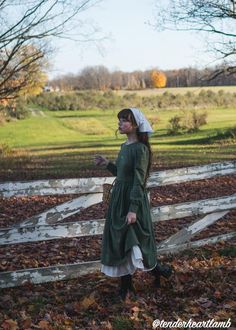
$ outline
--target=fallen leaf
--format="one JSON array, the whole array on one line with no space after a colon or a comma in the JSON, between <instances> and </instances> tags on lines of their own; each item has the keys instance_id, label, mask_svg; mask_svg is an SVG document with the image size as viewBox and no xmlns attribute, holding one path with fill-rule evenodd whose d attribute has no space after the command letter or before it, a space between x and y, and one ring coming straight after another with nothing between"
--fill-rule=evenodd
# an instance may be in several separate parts
<instances>
[{"instance_id":1,"label":"fallen leaf","mask_svg":"<svg viewBox=\"0 0 236 330\"><path fill-rule=\"evenodd\" d=\"M226 319L224 320L226 320L232 316L230 312L224 310L220 310L215 313L214 318L218 321Z\"/></svg>"},{"instance_id":2,"label":"fallen leaf","mask_svg":"<svg viewBox=\"0 0 236 330\"><path fill-rule=\"evenodd\" d=\"M214 297L218 299L219 297L220 299L222 295L220 291L215 291L214 296Z\"/></svg>"},{"instance_id":3,"label":"fallen leaf","mask_svg":"<svg viewBox=\"0 0 236 330\"><path fill-rule=\"evenodd\" d=\"M53 330L53 328L49 322L45 320L41 320L38 324L39 327L44 330Z\"/></svg>"},{"instance_id":4,"label":"fallen leaf","mask_svg":"<svg viewBox=\"0 0 236 330\"><path fill-rule=\"evenodd\" d=\"M112 324L108 321L102 321L101 323L103 327L102 328L102 329L107 330L113 330Z\"/></svg>"},{"instance_id":5,"label":"fallen leaf","mask_svg":"<svg viewBox=\"0 0 236 330\"><path fill-rule=\"evenodd\" d=\"M224 308L229 309L236 309L236 301L232 301L234 300L230 301L227 301L223 306Z\"/></svg>"},{"instance_id":6,"label":"fallen leaf","mask_svg":"<svg viewBox=\"0 0 236 330\"><path fill-rule=\"evenodd\" d=\"M70 326L71 324L72 326L74 322L72 322L74 321L70 319L66 319L64 322L64 324L68 326L69 325Z\"/></svg>"},{"instance_id":7,"label":"fallen leaf","mask_svg":"<svg viewBox=\"0 0 236 330\"><path fill-rule=\"evenodd\" d=\"M22 324L22 328L25 330L26 330L31 328L32 322L30 318L27 318L23 320Z\"/></svg>"},{"instance_id":8,"label":"fallen leaf","mask_svg":"<svg viewBox=\"0 0 236 330\"><path fill-rule=\"evenodd\" d=\"M17 321L10 319L8 319L4 321L1 325L2 329L7 330L15 330L19 329L17 322Z\"/></svg>"},{"instance_id":9,"label":"fallen leaf","mask_svg":"<svg viewBox=\"0 0 236 330\"><path fill-rule=\"evenodd\" d=\"M142 310L137 306L135 306L131 308L132 316L130 317L132 320L139 321L139 312Z\"/></svg>"},{"instance_id":10,"label":"fallen leaf","mask_svg":"<svg viewBox=\"0 0 236 330\"><path fill-rule=\"evenodd\" d=\"M80 303L81 307L82 308L86 310L87 309L93 305L96 304L96 299L95 301L94 293L91 293L89 297L85 297Z\"/></svg>"}]
</instances>

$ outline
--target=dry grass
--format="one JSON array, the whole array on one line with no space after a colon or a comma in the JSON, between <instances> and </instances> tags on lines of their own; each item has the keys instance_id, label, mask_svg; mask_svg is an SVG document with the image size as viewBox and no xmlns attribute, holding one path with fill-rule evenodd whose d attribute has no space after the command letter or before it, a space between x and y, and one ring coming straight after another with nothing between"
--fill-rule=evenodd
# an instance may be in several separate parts
<instances>
[{"instance_id":1,"label":"dry grass","mask_svg":"<svg viewBox=\"0 0 236 330\"><path fill-rule=\"evenodd\" d=\"M232 93L236 92L236 87L234 86L210 86L208 87L189 87L169 88L162 88L158 89L154 88L152 89L138 90L123 90L115 91L115 93L119 95L123 95L129 93L137 93L137 95L142 96L153 96L161 94L168 92L174 94L184 94L188 92L190 92L198 94L203 90L210 90L217 93L220 90L224 90L222 91Z\"/></svg>"}]
</instances>

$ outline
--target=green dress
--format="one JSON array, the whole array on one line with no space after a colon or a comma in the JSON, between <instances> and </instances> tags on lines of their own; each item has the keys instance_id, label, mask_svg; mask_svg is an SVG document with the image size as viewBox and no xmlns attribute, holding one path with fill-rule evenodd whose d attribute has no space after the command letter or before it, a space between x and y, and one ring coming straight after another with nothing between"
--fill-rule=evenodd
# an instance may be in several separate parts
<instances>
[{"instance_id":1,"label":"green dress","mask_svg":"<svg viewBox=\"0 0 236 330\"><path fill-rule=\"evenodd\" d=\"M108 266L119 266L125 263L133 246L138 246L142 252L143 264L146 269L151 269L155 267L157 260L155 239L146 188L144 187L147 168L148 164L149 154L148 148L142 142L136 142L127 145L125 144L121 145L121 149L115 164L110 162L106 168L117 178L112 190L111 197L107 213L102 242L101 264ZM132 224L127 224L126 217L129 211L136 213L137 221Z\"/></svg>"}]
</instances>

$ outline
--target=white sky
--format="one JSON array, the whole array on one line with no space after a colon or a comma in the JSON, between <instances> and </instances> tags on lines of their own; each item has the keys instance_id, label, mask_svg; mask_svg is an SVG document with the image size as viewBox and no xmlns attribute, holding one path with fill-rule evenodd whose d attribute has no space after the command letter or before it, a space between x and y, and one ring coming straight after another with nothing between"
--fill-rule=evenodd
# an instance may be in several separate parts
<instances>
[{"instance_id":1,"label":"white sky","mask_svg":"<svg viewBox=\"0 0 236 330\"><path fill-rule=\"evenodd\" d=\"M99 26L102 31L103 35L110 35L108 39L102 43L103 52L101 52L96 48L94 44L80 43L75 43L72 41L61 41L57 44L58 50L57 54L53 57L53 66L49 76L51 78L57 75L68 73L77 73L86 66L103 65L112 70L132 71L137 70L144 70L157 67L163 70L193 66L198 67L211 64L209 58L204 49L204 43L196 33L167 31L163 32L156 31L146 22L153 21L154 6L155 0L103 0L99 5L86 11L83 16L95 22Z\"/></svg>"}]
</instances>

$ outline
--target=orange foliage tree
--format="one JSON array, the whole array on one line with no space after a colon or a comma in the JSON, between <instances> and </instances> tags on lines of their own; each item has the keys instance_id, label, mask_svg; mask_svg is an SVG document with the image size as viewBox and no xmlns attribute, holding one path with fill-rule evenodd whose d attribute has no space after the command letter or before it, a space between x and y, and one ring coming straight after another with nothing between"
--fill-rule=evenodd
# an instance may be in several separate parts
<instances>
[{"instance_id":1,"label":"orange foliage tree","mask_svg":"<svg viewBox=\"0 0 236 330\"><path fill-rule=\"evenodd\" d=\"M151 79L154 87L158 88L162 88L166 86L167 79L165 74L163 72L155 70L154 69L151 73Z\"/></svg>"},{"instance_id":2,"label":"orange foliage tree","mask_svg":"<svg viewBox=\"0 0 236 330\"><path fill-rule=\"evenodd\" d=\"M28 45L20 47L12 60L8 63L6 67L2 69L4 67L4 63L8 61L7 57L8 53L12 51L11 49L6 49L1 52L0 65L0 99L5 101L14 99L20 96L36 95L40 93L47 80L47 77L45 72L48 66L48 64L45 58L45 54L39 49L32 45Z\"/></svg>"}]
</instances>

